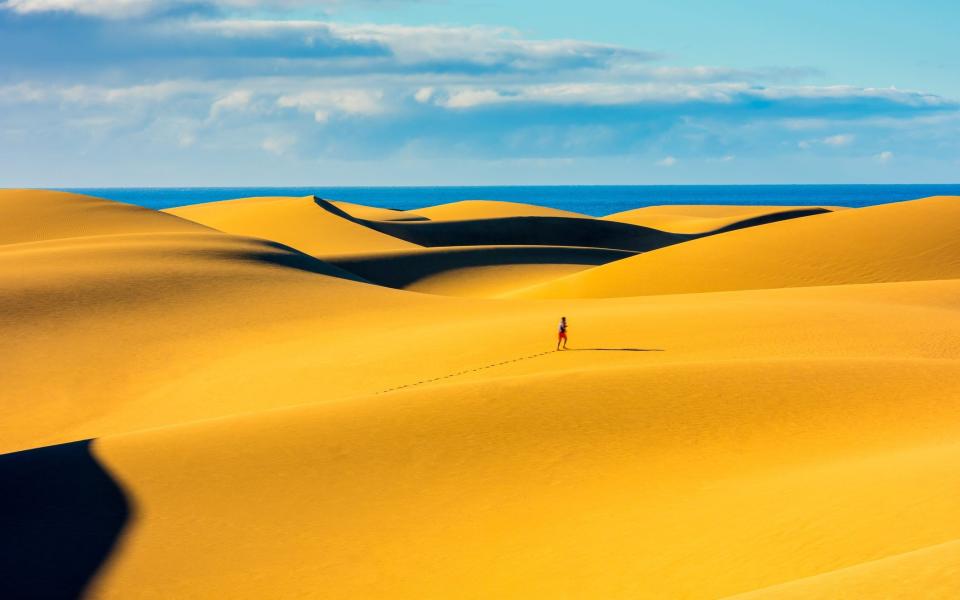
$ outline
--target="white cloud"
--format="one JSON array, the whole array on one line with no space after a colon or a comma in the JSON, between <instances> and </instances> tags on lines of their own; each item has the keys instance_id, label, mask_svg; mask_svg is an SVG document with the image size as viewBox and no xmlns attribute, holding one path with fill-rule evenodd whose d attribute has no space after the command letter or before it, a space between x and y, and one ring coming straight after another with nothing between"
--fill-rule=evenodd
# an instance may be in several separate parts
<instances>
[{"instance_id":1,"label":"white cloud","mask_svg":"<svg viewBox=\"0 0 960 600\"><path fill-rule=\"evenodd\" d=\"M438 99L437 104L449 108L470 108L483 105L496 104L510 100L510 98L503 96L495 90L489 89L465 89L452 92L444 99Z\"/></svg>"},{"instance_id":2,"label":"white cloud","mask_svg":"<svg viewBox=\"0 0 960 600\"><path fill-rule=\"evenodd\" d=\"M225 112L241 110L249 106L253 95L251 91L247 90L234 90L220 97L211 104L209 115L209 119L215 119Z\"/></svg>"},{"instance_id":3,"label":"white cloud","mask_svg":"<svg viewBox=\"0 0 960 600\"><path fill-rule=\"evenodd\" d=\"M914 106L939 106L951 103L947 100L933 94L899 89L895 87L881 88L862 87L843 85L833 86L776 86L760 88L754 91L757 97L774 100L795 99L832 100L840 100L852 98L863 99L867 98L884 100Z\"/></svg>"},{"instance_id":4,"label":"white cloud","mask_svg":"<svg viewBox=\"0 0 960 600\"><path fill-rule=\"evenodd\" d=\"M262 149L270 153L280 156L285 154L295 145L297 141L295 137L287 135L282 135L280 136L274 136L266 138L262 141L261 146Z\"/></svg>"},{"instance_id":5,"label":"white cloud","mask_svg":"<svg viewBox=\"0 0 960 600\"><path fill-rule=\"evenodd\" d=\"M672 167L676 165L678 161L675 157L671 156L666 156L666 157L654 163L658 166L667 168Z\"/></svg>"},{"instance_id":6,"label":"white cloud","mask_svg":"<svg viewBox=\"0 0 960 600\"><path fill-rule=\"evenodd\" d=\"M85 85L76 85L64 87L51 86L47 88L46 95L68 103L93 105L100 104L125 105L161 102L171 98L197 89L197 82L177 81L160 81L155 83L122 87L108 87Z\"/></svg>"},{"instance_id":7,"label":"white cloud","mask_svg":"<svg viewBox=\"0 0 960 600\"><path fill-rule=\"evenodd\" d=\"M49 99L49 90L44 87L29 83L19 83L14 85L0 86L0 102L23 103L31 103L43 101Z\"/></svg>"},{"instance_id":8,"label":"white cloud","mask_svg":"<svg viewBox=\"0 0 960 600\"><path fill-rule=\"evenodd\" d=\"M415 92L414 97L417 102L422 103L426 103L430 101L433 96L435 91L433 87L422 87Z\"/></svg>"},{"instance_id":9,"label":"white cloud","mask_svg":"<svg viewBox=\"0 0 960 600\"><path fill-rule=\"evenodd\" d=\"M155 0L7 0L3 8L22 14L45 12L71 12L88 15L119 17L143 14L155 8L159 2Z\"/></svg>"},{"instance_id":10,"label":"white cloud","mask_svg":"<svg viewBox=\"0 0 960 600\"><path fill-rule=\"evenodd\" d=\"M615 65L627 69L639 69L638 65L656 58L653 53L619 46L576 40L548 40L526 39L517 30L505 27L473 26L466 27L439 25L415 26L387 24L347 24L316 20L235 19L189 21L182 25L189 31L233 39L267 39L300 40L309 48L316 40L325 39L372 49L384 49L383 56L370 56L374 63L389 54L389 61L382 61L394 68L421 65L460 65L464 70L481 73L494 68L501 71L526 72L530 71L592 68L607 69ZM698 80L704 76L701 70L686 68ZM642 71L644 78L656 78L655 71Z\"/></svg>"},{"instance_id":11,"label":"white cloud","mask_svg":"<svg viewBox=\"0 0 960 600\"><path fill-rule=\"evenodd\" d=\"M380 90L348 89L339 90L316 90L281 96L276 101L277 106L284 108L294 108L307 113L313 113L315 120L319 123L323 123L329 120L332 115L338 113L349 115L375 115L384 112L383 99L385 94Z\"/></svg>"},{"instance_id":12,"label":"white cloud","mask_svg":"<svg viewBox=\"0 0 960 600\"><path fill-rule=\"evenodd\" d=\"M890 162L895 156L893 152L889 151L883 151L875 156L875 159L879 162L883 164Z\"/></svg>"},{"instance_id":13,"label":"white cloud","mask_svg":"<svg viewBox=\"0 0 960 600\"><path fill-rule=\"evenodd\" d=\"M447 91L445 98L438 94L436 103L447 108L470 108L485 105L511 103L536 103L566 105L623 105L650 102L675 102L704 101L718 103L730 103L737 94L750 92L746 84L680 84L651 82L636 84L574 83L521 86L505 86L498 89L470 87L455 88Z\"/></svg>"},{"instance_id":14,"label":"white cloud","mask_svg":"<svg viewBox=\"0 0 960 600\"><path fill-rule=\"evenodd\" d=\"M855 140L855 136L851 134L839 134L837 135L830 136L821 140L823 144L837 147L850 145Z\"/></svg>"},{"instance_id":15,"label":"white cloud","mask_svg":"<svg viewBox=\"0 0 960 600\"><path fill-rule=\"evenodd\" d=\"M827 146L835 148L849 146L855 141L856 137L852 134L838 134L822 138L802 140L796 144L801 149L808 150L816 146Z\"/></svg>"},{"instance_id":16,"label":"white cloud","mask_svg":"<svg viewBox=\"0 0 960 600\"><path fill-rule=\"evenodd\" d=\"M673 103L696 102L715 104L731 104L740 99L776 99L782 101L805 99L821 94L821 98L859 100L875 98L875 91L870 89L828 87L820 88L772 87L760 88L741 82L692 83L650 82L617 84L591 82L501 86L496 88L472 86L449 87L432 95L436 104L450 108L469 108L492 104L519 103L538 103L564 105L584 105L607 106L652 103ZM888 101L917 106L927 103L932 106L943 104L944 100L936 96L897 91L883 96ZM853 136L848 133L817 140L828 145L844 145L853 141Z\"/></svg>"},{"instance_id":17,"label":"white cloud","mask_svg":"<svg viewBox=\"0 0 960 600\"><path fill-rule=\"evenodd\" d=\"M0 7L21 14L52 12L68 12L85 15L110 18L125 18L144 15L155 11L183 6L200 4L238 9L271 9L294 8L311 4L330 5L337 0L207 0L199 2L195 0L8 0Z\"/></svg>"}]
</instances>

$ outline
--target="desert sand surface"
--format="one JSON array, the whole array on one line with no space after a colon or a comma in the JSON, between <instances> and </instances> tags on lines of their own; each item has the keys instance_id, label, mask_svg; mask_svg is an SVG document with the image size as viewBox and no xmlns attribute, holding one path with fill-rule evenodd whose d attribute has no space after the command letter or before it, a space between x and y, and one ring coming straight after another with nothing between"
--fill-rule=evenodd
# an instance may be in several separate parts
<instances>
[{"instance_id":1,"label":"desert sand surface","mask_svg":"<svg viewBox=\"0 0 960 600\"><path fill-rule=\"evenodd\" d=\"M957 565L960 518L960 198L934 198L859 209L819 211L733 230L656 228L652 221L591 217L492 201L394 211L308 197L242 199L157 212L76 194L0 190L0 362L3 366L4 419L0 420L0 522L8 573L0 597L74 595L93 598L268 597L341 598L662 598L953 597L960 581ZM740 223L763 213L719 209L687 216ZM558 317L570 322L570 350L555 352Z\"/></svg>"}]
</instances>

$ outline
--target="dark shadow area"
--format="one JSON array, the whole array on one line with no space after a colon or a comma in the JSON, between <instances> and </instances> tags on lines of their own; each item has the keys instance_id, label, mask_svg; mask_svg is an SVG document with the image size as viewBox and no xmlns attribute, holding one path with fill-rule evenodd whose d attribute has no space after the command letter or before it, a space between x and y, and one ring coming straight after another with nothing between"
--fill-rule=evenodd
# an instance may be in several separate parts
<instances>
[{"instance_id":1,"label":"dark shadow area","mask_svg":"<svg viewBox=\"0 0 960 600\"><path fill-rule=\"evenodd\" d=\"M664 349L629 348L576 348L568 347L565 351L599 351L622 352L664 352Z\"/></svg>"},{"instance_id":2,"label":"dark shadow area","mask_svg":"<svg viewBox=\"0 0 960 600\"><path fill-rule=\"evenodd\" d=\"M247 254L245 258L259 262L267 263L308 272L364 283L371 283L371 282L354 273L333 264L316 258L293 248L277 242L266 240L261 240L264 245L275 251L254 252Z\"/></svg>"},{"instance_id":3,"label":"dark shadow area","mask_svg":"<svg viewBox=\"0 0 960 600\"><path fill-rule=\"evenodd\" d=\"M421 222L375 221L357 218L347 213L327 200L315 197L315 203L320 207L342 218L388 235L425 247L455 246L516 245L573 246L644 252L704 236L697 234L677 234L625 223L584 218L550 217L509 217L455 221L425 221Z\"/></svg>"},{"instance_id":4,"label":"dark shadow area","mask_svg":"<svg viewBox=\"0 0 960 600\"><path fill-rule=\"evenodd\" d=\"M0 456L0 590L0 598L35 598L54 599L79 598L109 555L131 514L131 508L123 492L93 456L89 440L8 454Z\"/></svg>"},{"instance_id":5,"label":"dark shadow area","mask_svg":"<svg viewBox=\"0 0 960 600\"><path fill-rule=\"evenodd\" d=\"M775 222L814 215L832 212L831 210L817 207L818 208L812 208L788 210L760 216L743 220L710 232L712 234L717 234L756 226Z\"/></svg>"},{"instance_id":6,"label":"dark shadow area","mask_svg":"<svg viewBox=\"0 0 960 600\"><path fill-rule=\"evenodd\" d=\"M636 255L636 253L628 251L595 248L540 246L512 246L508 247L460 247L439 251L395 252L374 256L346 257L331 259L330 263L369 281L389 287L401 288L426 277L448 271L468 267L547 264L563 264L597 266Z\"/></svg>"}]
</instances>

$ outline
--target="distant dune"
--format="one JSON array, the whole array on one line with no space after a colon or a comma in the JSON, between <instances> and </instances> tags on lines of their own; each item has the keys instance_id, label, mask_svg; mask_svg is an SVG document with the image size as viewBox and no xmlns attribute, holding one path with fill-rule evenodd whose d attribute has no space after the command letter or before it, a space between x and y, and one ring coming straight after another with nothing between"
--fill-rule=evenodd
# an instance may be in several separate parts
<instances>
[{"instance_id":1,"label":"distant dune","mask_svg":"<svg viewBox=\"0 0 960 600\"><path fill-rule=\"evenodd\" d=\"M550 217L591 218L583 214L530 204L484 200L468 200L432 206L416 210L415 214L425 217L433 221L485 219L515 217Z\"/></svg>"},{"instance_id":2,"label":"distant dune","mask_svg":"<svg viewBox=\"0 0 960 600\"><path fill-rule=\"evenodd\" d=\"M927 199L821 214L805 218L783 221L708 237L583 272L519 292L523 297L597 297L684 293L749 289L960 278L960 237L956 236L960 215L960 198L936 197Z\"/></svg>"},{"instance_id":3,"label":"distant dune","mask_svg":"<svg viewBox=\"0 0 960 600\"><path fill-rule=\"evenodd\" d=\"M397 250L416 247L410 243L357 224L324 210L318 210L313 197L294 198L288 197L271 198L271 197L223 201L169 209L166 212L225 232L273 240L286 244L303 252L317 256L328 256L353 252L360 248L370 251ZM378 211L372 214L383 215Z\"/></svg>"},{"instance_id":4,"label":"distant dune","mask_svg":"<svg viewBox=\"0 0 960 600\"><path fill-rule=\"evenodd\" d=\"M78 195L35 191L0 191L0 351L4 411L0 426L1 597L180 598L725 598L950 597L958 584L960 426L960 198L934 198L861 209L660 207L598 219L525 205L480 200L402 212L310 197L244 199L155 211ZM559 317L569 318L570 351L554 352Z\"/></svg>"}]
</instances>

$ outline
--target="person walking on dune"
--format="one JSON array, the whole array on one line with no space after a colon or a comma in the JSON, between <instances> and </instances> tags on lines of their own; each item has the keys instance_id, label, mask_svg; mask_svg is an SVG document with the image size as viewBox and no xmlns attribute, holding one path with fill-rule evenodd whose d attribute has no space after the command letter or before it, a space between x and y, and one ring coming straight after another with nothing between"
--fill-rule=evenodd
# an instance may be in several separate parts
<instances>
[{"instance_id":1,"label":"person walking on dune","mask_svg":"<svg viewBox=\"0 0 960 600\"><path fill-rule=\"evenodd\" d=\"M563 345L563 349L566 349L567 345L567 326L566 317L561 317L559 325L558 335L557 350L561 350L561 341Z\"/></svg>"}]
</instances>

